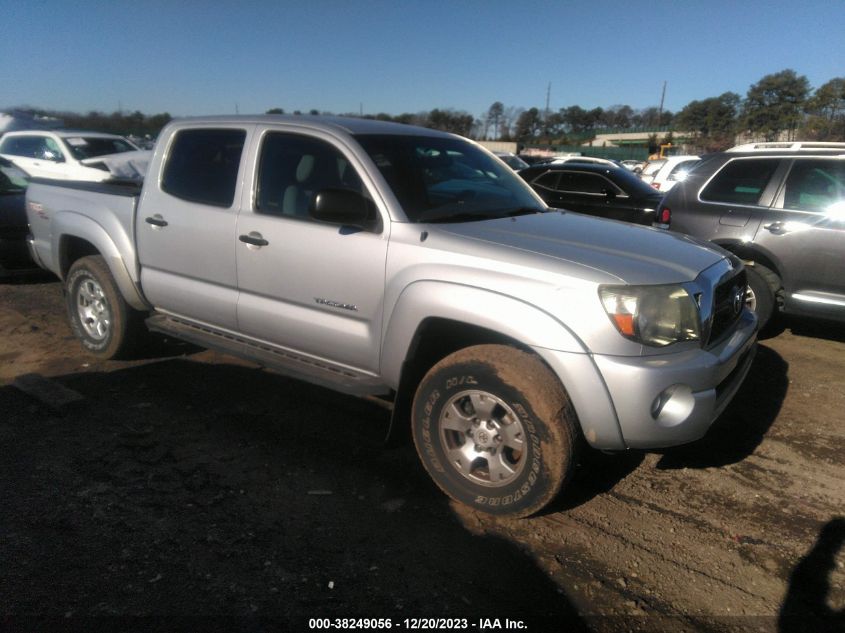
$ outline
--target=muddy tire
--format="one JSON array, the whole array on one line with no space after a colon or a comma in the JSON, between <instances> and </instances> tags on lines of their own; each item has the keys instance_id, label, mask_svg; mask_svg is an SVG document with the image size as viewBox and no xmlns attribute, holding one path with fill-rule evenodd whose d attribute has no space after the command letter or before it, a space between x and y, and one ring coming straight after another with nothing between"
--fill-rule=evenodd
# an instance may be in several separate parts
<instances>
[{"instance_id":1,"label":"muddy tire","mask_svg":"<svg viewBox=\"0 0 845 633\"><path fill-rule=\"evenodd\" d=\"M763 331L774 315L777 304L776 296L782 284L778 275L769 269L758 264L746 266L748 288L746 299L746 305L758 316L758 328Z\"/></svg>"},{"instance_id":2,"label":"muddy tire","mask_svg":"<svg viewBox=\"0 0 845 633\"><path fill-rule=\"evenodd\" d=\"M478 345L456 352L437 363L423 378L414 399L412 418L413 437L417 451L427 471L441 489L455 500L486 513L521 517L536 513L555 498L573 473L580 440L575 413L559 381L539 358L528 353L503 345Z\"/></svg>"},{"instance_id":3,"label":"muddy tire","mask_svg":"<svg viewBox=\"0 0 845 633\"><path fill-rule=\"evenodd\" d=\"M88 256L73 262L65 281L65 296L71 328L86 350L102 359L124 358L131 354L143 330L142 313L131 308L124 300L103 258L99 256Z\"/></svg>"}]
</instances>

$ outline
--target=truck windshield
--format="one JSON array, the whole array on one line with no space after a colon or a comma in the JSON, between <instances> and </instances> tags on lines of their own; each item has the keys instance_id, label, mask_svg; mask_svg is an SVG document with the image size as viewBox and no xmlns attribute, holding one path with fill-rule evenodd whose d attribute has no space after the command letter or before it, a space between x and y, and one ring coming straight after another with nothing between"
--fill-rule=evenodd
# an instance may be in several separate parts
<instances>
[{"instance_id":1,"label":"truck windshield","mask_svg":"<svg viewBox=\"0 0 845 633\"><path fill-rule=\"evenodd\" d=\"M69 137L64 139L65 143L73 157L77 160L82 160L112 154L128 152L138 150L128 141L118 137L113 138L105 137L80 137Z\"/></svg>"},{"instance_id":2,"label":"truck windshield","mask_svg":"<svg viewBox=\"0 0 845 633\"><path fill-rule=\"evenodd\" d=\"M473 145L460 139L444 137L388 135L361 135L356 137L381 172L396 196L409 220L413 222L458 222L506 217L521 214L541 212L548 210L533 195L526 185L514 172Z\"/></svg>"}]
</instances>

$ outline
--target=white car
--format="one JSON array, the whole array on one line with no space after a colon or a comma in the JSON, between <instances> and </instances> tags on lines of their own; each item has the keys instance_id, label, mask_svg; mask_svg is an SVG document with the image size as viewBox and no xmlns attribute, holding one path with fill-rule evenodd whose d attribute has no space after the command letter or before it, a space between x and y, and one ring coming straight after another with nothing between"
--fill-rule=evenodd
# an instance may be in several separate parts
<instances>
[{"instance_id":1,"label":"white car","mask_svg":"<svg viewBox=\"0 0 845 633\"><path fill-rule=\"evenodd\" d=\"M678 182L684 179L691 168L701 159L697 155L679 155L648 162L641 175L642 179L656 189L662 192L667 192Z\"/></svg>"},{"instance_id":2,"label":"white car","mask_svg":"<svg viewBox=\"0 0 845 633\"><path fill-rule=\"evenodd\" d=\"M570 155L572 156L555 157L541 162L544 164L558 165L569 162L585 163L606 165L610 167L617 167L620 165L612 160L596 157L576 155Z\"/></svg>"},{"instance_id":3,"label":"white car","mask_svg":"<svg viewBox=\"0 0 845 633\"><path fill-rule=\"evenodd\" d=\"M150 152L140 149L124 137L104 133L57 130L10 131L0 138L0 155L28 173L31 177L81 181L102 181L116 178L142 180L149 160Z\"/></svg>"}]
</instances>

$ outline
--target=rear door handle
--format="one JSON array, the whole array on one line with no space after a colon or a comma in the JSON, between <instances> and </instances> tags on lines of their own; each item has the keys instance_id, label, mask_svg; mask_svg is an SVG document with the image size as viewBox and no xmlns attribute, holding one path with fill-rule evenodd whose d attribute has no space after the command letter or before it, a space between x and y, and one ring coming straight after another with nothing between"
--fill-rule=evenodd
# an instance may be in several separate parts
<instances>
[{"instance_id":1,"label":"rear door handle","mask_svg":"<svg viewBox=\"0 0 845 633\"><path fill-rule=\"evenodd\" d=\"M260 247L266 246L270 243L259 233L257 232L251 232L245 235L240 235L238 239L242 242L248 245Z\"/></svg>"},{"instance_id":2,"label":"rear door handle","mask_svg":"<svg viewBox=\"0 0 845 633\"><path fill-rule=\"evenodd\" d=\"M169 224L163 218L160 214L156 214L153 216L145 218L145 222L155 227L165 227Z\"/></svg>"},{"instance_id":3,"label":"rear door handle","mask_svg":"<svg viewBox=\"0 0 845 633\"><path fill-rule=\"evenodd\" d=\"M763 228L769 231L774 234L779 235L786 234L784 233L788 232L783 222L777 221L763 226Z\"/></svg>"}]
</instances>

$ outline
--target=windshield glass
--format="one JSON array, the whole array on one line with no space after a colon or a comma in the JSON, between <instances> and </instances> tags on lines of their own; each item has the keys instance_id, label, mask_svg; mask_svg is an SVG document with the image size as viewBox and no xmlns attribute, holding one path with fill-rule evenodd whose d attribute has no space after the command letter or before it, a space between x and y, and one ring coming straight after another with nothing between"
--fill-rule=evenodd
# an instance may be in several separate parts
<instances>
[{"instance_id":1,"label":"windshield glass","mask_svg":"<svg viewBox=\"0 0 845 633\"><path fill-rule=\"evenodd\" d=\"M19 193L24 191L28 184L28 177L26 173L5 159L0 158L0 193Z\"/></svg>"},{"instance_id":2,"label":"windshield glass","mask_svg":"<svg viewBox=\"0 0 845 633\"><path fill-rule=\"evenodd\" d=\"M409 220L413 222L456 222L506 217L520 214L542 212L547 209L534 196L524 182L510 169L470 143L456 138L420 137L396 135L362 135L357 137L392 189Z\"/></svg>"},{"instance_id":3,"label":"windshield glass","mask_svg":"<svg viewBox=\"0 0 845 633\"><path fill-rule=\"evenodd\" d=\"M77 160L81 160L106 155L134 151L137 149L127 140L117 137L113 138L105 137L88 137L80 136L78 137L68 137L64 139L65 143L73 157Z\"/></svg>"}]
</instances>

